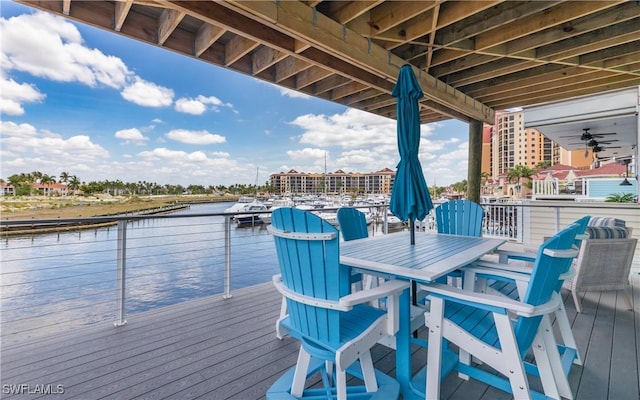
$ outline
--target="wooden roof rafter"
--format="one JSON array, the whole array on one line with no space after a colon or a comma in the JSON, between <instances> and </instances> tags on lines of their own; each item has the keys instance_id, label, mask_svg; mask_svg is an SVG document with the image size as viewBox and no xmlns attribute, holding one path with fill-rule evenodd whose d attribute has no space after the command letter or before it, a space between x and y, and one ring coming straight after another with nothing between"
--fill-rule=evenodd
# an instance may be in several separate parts
<instances>
[{"instance_id":1,"label":"wooden roof rafter","mask_svg":"<svg viewBox=\"0 0 640 400\"><path fill-rule=\"evenodd\" d=\"M258 1L78 0L17 0L22 3L63 16L311 95L395 119L390 97L400 66L409 63L413 66L425 94L420 103L422 123L451 118L492 122L495 108L526 106L542 101L557 101L584 94L595 94L603 90L640 85L640 4L630 1L538 1L490 0L479 2L446 0L414 1L363 0L359 1L280 1L272 0Z\"/></svg>"}]
</instances>

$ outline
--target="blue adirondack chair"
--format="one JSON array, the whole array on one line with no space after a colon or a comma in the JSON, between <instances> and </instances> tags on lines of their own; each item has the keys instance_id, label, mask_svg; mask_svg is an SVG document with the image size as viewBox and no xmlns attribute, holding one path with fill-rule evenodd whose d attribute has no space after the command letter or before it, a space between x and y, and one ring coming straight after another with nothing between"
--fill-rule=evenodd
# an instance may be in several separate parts
<instances>
[{"instance_id":1,"label":"blue adirondack chair","mask_svg":"<svg viewBox=\"0 0 640 400\"><path fill-rule=\"evenodd\" d=\"M337 210L337 218L342 236L345 241L355 240L368 237L368 230L364 213L354 208L342 207Z\"/></svg>"},{"instance_id":2,"label":"blue adirondack chair","mask_svg":"<svg viewBox=\"0 0 640 400\"><path fill-rule=\"evenodd\" d=\"M483 209L479 204L465 199L453 200L447 201L437 206L434 210L436 221L437 233L480 237L482 234ZM455 271L448 275L452 279L462 278L462 271ZM439 283L447 283L447 277L443 277L438 280Z\"/></svg>"},{"instance_id":3,"label":"blue adirondack chair","mask_svg":"<svg viewBox=\"0 0 640 400\"><path fill-rule=\"evenodd\" d=\"M573 397L566 377L571 364L563 365L554 337L549 314L553 314L563 300L554 295L563 276L570 268L572 260L579 252L573 247L580 225L574 223L543 243L538 250L525 294L519 301L503 296L458 289L447 285L433 284L428 286L430 305L430 311L425 314L426 325L429 329L429 347L426 373L420 374L426 377L426 398L439 398L440 379L453 371L511 393L515 399L529 399L541 393L531 393L527 373L539 376L546 396L553 398ZM499 373L494 374L474 366L463 356L468 353ZM534 354L535 363L525 362L525 355L530 351ZM448 343L457 345L455 351ZM515 320L511 320L510 315L515 315Z\"/></svg>"},{"instance_id":4,"label":"blue adirondack chair","mask_svg":"<svg viewBox=\"0 0 640 400\"><path fill-rule=\"evenodd\" d=\"M455 200L447 201L437 206L434 211L435 213L437 229L438 233L472 236L480 237L482 233L482 229L483 211L482 207L478 204L469 200L464 199L460 200Z\"/></svg>"},{"instance_id":5,"label":"blue adirondack chair","mask_svg":"<svg viewBox=\"0 0 640 400\"><path fill-rule=\"evenodd\" d=\"M398 328L398 295L409 287L405 282L389 281L374 290L366 290L350 293L350 270L339 263L339 244L338 231L328 222L309 212L293 208L279 208L272 213L272 224L268 229L274 236L281 274L274 276L274 285L286 299L288 312L279 323L286 327L290 336L301 342L297 364L276 381L267 392L267 399L320 398L343 399L350 398L393 399L399 396L399 386L397 381L374 369L370 351L381 336L395 334ZM305 388L308 377L319 370L321 374L324 388ZM368 306L368 301L386 296L386 310ZM347 374L360 378L365 385L347 386Z\"/></svg>"},{"instance_id":6,"label":"blue adirondack chair","mask_svg":"<svg viewBox=\"0 0 640 400\"><path fill-rule=\"evenodd\" d=\"M527 264L508 262L512 260L523 261L527 263L535 263L536 253L497 249L499 263L483 260L474 264L472 268L465 269L465 282L472 282L476 285L481 281L481 289L464 287L468 289L485 292L492 289L502 294L507 295L514 299L519 299L525 295L530 277L531 267ZM559 329L561 343L559 347L563 360L563 365L569 362L582 366L582 361L566 310L562 301L555 312L556 316L556 323ZM585 232L591 217L587 215L575 221L578 226L578 231L573 247L578 251L583 240L587 238ZM555 296L560 297L563 279L557 283ZM487 286L487 281L499 281L491 286ZM562 277L568 279L570 275Z\"/></svg>"}]
</instances>

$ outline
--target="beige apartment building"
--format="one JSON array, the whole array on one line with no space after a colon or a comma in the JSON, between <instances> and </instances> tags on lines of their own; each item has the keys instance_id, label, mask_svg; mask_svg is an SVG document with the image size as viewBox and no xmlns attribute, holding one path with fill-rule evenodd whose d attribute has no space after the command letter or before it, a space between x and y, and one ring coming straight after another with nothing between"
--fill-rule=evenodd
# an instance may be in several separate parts
<instances>
[{"instance_id":1,"label":"beige apartment building","mask_svg":"<svg viewBox=\"0 0 640 400\"><path fill-rule=\"evenodd\" d=\"M270 175L269 181L271 186L280 194L290 193L291 194L317 194L340 195L344 194L357 195L377 194L378 195L390 195L391 189L396 172L386 167L385 169L375 172L368 173L350 172L345 172L341 170L325 173L308 173L291 170L288 172L282 172Z\"/></svg>"}]
</instances>

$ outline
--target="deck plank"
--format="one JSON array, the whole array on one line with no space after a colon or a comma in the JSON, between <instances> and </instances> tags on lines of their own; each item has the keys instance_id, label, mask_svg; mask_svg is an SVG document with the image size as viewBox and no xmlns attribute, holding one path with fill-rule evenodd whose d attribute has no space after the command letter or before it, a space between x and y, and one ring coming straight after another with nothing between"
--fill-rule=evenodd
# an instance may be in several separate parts
<instances>
[{"instance_id":1,"label":"deck plank","mask_svg":"<svg viewBox=\"0 0 640 400\"><path fill-rule=\"evenodd\" d=\"M3 399L210 399L264 399L267 388L287 369L295 364L299 344L291 338L277 340L274 333L275 321L280 309L280 297L271 284L267 283L237 290L231 299L212 296L129 316L127 325L117 328L106 322L15 344L2 344L0 366L3 384L64 384L65 395L2 395ZM583 294L584 313L576 313L571 296L564 292L565 304L585 365L573 367L570 382L577 399L639 399L640 374L637 361L640 347L640 276L633 276L631 291L635 312L627 310L621 294L613 292L596 292ZM509 395L475 381L464 381L453 375L445 379L442 389L443 399L509 399ZM377 367L391 376L395 376L395 353L381 345L373 349L373 359ZM414 352L414 373L426 359L426 351L417 347Z\"/></svg>"}]
</instances>

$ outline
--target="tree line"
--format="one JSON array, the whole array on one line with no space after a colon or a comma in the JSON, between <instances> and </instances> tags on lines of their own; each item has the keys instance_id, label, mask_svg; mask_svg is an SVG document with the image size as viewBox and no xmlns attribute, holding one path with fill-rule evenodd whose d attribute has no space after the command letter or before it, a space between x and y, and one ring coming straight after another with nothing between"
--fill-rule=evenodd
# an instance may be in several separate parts
<instances>
[{"instance_id":1,"label":"tree line","mask_svg":"<svg viewBox=\"0 0 640 400\"><path fill-rule=\"evenodd\" d=\"M22 173L11 175L6 180L0 179L1 183L8 183L13 186L15 195L25 196L39 194L35 184L64 183L72 193L81 193L87 195L106 193L116 196L139 195L221 194L228 193L239 195L253 195L259 192L270 193L275 193L275 188L270 185L268 181L263 185L234 184L230 186L220 185L202 185L192 184L185 186L178 184L159 184L155 182L140 181L134 182L124 182L120 180L108 180L84 182L77 176L64 171L59 174L59 176L46 174L39 171L34 171L29 173ZM527 179L525 185L530 187L530 180L537 170L521 165L517 165L507 171L507 182L515 182L522 185L522 179ZM467 187L467 180L462 180L446 187L442 186L429 186L431 196L437 198L449 189L457 193L466 193ZM490 177L485 171L482 175L482 180L485 181ZM548 167L550 163L539 163L538 168Z\"/></svg>"},{"instance_id":2,"label":"tree line","mask_svg":"<svg viewBox=\"0 0 640 400\"><path fill-rule=\"evenodd\" d=\"M254 194L259 191L272 191L268 182L261 186L241 184L235 184L230 186L220 185L202 185L192 184L185 186L178 184L159 184L155 182L142 181L132 182L124 182L120 180L108 180L84 182L78 176L62 171L58 177L37 171L27 173L13 174L5 180L0 178L1 183L8 183L14 187L14 194L19 196L38 195L38 190L34 185L39 184L65 183L72 193L81 193L87 195L106 193L116 196L141 195L170 195L193 194L218 194L229 193L241 195L248 194Z\"/></svg>"}]
</instances>

